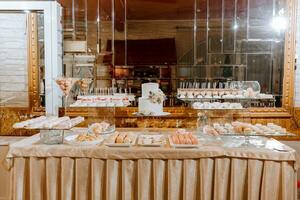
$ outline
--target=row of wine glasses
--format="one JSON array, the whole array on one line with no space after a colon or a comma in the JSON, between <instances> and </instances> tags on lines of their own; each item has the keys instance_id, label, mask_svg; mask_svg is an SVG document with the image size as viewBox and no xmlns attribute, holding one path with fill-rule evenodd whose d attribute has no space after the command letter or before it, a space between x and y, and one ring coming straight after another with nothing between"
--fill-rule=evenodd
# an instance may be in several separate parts
<instances>
[{"instance_id":1,"label":"row of wine glasses","mask_svg":"<svg viewBox=\"0 0 300 200\"><path fill-rule=\"evenodd\" d=\"M179 84L179 88L182 89L191 89L195 88L208 89L213 89L218 88L227 89L231 88L231 82L209 82L191 81L181 81Z\"/></svg>"},{"instance_id":2,"label":"row of wine glasses","mask_svg":"<svg viewBox=\"0 0 300 200\"><path fill-rule=\"evenodd\" d=\"M207 82L189 81L183 81L179 83L179 89L217 89L215 88L222 89L231 89L244 90L248 90L250 87L254 92L259 93L260 93L261 89L260 85L258 81L239 81L215 82Z\"/></svg>"}]
</instances>

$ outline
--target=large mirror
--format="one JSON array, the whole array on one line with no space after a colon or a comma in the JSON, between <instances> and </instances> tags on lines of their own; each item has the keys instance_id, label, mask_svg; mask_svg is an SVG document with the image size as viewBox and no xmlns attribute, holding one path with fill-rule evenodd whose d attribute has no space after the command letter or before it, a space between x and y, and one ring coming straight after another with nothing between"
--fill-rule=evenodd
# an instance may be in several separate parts
<instances>
[{"instance_id":1,"label":"large mirror","mask_svg":"<svg viewBox=\"0 0 300 200\"><path fill-rule=\"evenodd\" d=\"M217 86L233 81L259 81L262 93L273 95L275 101L270 104L264 104L278 107L282 107L285 39L285 33L288 27L287 14L288 16L287 4L286 0L166 0L162 1L152 0L119 0L107 1L101 0L95 1L79 0L81 1L61 0L64 10L64 35L65 43L64 60L65 72L68 76L93 78L93 87L98 88L115 87L128 89L139 97L141 93L141 83L148 82L158 82L168 97L165 106L181 106L186 104L176 98L178 88L184 84L193 85L197 83L205 87Z\"/></svg>"}]
</instances>

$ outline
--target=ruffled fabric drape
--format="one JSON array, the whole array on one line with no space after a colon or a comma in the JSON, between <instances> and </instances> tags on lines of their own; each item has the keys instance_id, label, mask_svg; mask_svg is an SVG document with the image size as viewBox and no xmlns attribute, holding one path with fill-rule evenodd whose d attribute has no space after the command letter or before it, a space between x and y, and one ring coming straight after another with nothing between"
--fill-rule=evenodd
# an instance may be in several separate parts
<instances>
[{"instance_id":1,"label":"ruffled fabric drape","mask_svg":"<svg viewBox=\"0 0 300 200\"><path fill-rule=\"evenodd\" d=\"M12 199L38 199L49 200L66 199L85 200L89 199L96 200L115 200L119 199L128 200L138 199L145 200L162 200L166 199L173 200L209 200L213 199L220 200L241 200L245 199L254 200L289 200L296 199L296 173L292 162L265 161L250 159L224 158L210 158L175 160L148 159L128 160L108 160L88 158L71 158L65 157L57 158L53 157L43 158L32 158L15 158L12 170L13 174L13 194Z\"/></svg>"},{"instance_id":2,"label":"ruffled fabric drape","mask_svg":"<svg viewBox=\"0 0 300 200\"><path fill-rule=\"evenodd\" d=\"M104 145L96 146L46 145L39 143L39 135L35 135L19 142L12 144L7 156L7 163L12 173L12 184L11 199L18 200L24 199L33 200L133 200L212 200L296 200L296 188L297 156L295 151L275 140L268 140L270 149L262 148L226 148L219 145L203 146L197 149L147 148L140 147L124 148L109 148ZM279 151L271 148L284 149Z\"/></svg>"}]
</instances>

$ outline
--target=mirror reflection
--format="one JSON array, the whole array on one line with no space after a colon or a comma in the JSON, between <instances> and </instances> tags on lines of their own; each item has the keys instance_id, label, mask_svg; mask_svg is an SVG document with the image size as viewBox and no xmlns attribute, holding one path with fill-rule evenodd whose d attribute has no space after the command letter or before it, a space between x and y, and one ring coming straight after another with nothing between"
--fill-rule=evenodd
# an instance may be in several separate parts
<instances>
[{"instance_id":1,"label":"mirror reflection","mask_svg":"<svg viewBox=\"0 0 300 200\"><path fill-rule=\"evenodd\" d=\"M110 87L117 88L121 91L129 91L137 96L141 96L141 84L147 82L157 82L167 96L166 106L175 106L186 105L178 96L178 90L198 87L204 89L223 88L233 81L258 81L262 93L273 97L265 103L259 102L253 106L281 106L282 87L284 60L285 31L287 27L286 14L286 2L282 0L172 0L157 1L151 0L137 0L89 1L85 0L75 1L62 0L61 2L64 7L64 68L66 76L90 78L93 80L91 88L95 92Z\"/></svg>"}]
</instances>

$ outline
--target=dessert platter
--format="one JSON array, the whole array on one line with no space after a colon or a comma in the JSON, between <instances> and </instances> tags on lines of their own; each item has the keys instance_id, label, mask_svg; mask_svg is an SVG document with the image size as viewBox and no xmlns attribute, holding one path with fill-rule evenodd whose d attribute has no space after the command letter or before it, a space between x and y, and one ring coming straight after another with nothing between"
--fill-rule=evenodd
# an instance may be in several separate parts
<instances>
[{"instance_id":1,"label":"dessert platter","mask_svg":"<svg viewBox=\"0 0 300 200\"><path fill-rule=\"evenodd\" d=\"M198 88L192 89L182 89L182 88L177 90L177 97L184 100L186 99L195 100L199 99L204 100L218 100L225 99L223 100L230 99L259 99L274 99L273 95L269 94L260 93L254 92L252 88L249 88L245 90L231 89L221 89L217 88L213 89L202 89Z\"/></svg>"},{"instance_id":2,"label":"dessert platter","mask_svg":"<svg viewBox=\"0 0 300 200\"><path fill-rule=\"evenodd\" d=\"M237 103L223 102L224 103L218 102L196 102L192 103L192 109L211 110L232 110L243 109L243 107L241 103Z\"/></svg>"},{"instance_id":3,"label":"dessert platter","mask_svg":"<svg viewBox=\"0 0 300 200\"><path fill-rule=\"evenodd\" d=\"M252 136L284 136L291 135L291 133L287 133L286 129L278 125L271 123L266 124L268 125L257 124L253 125L249 123L244 122L234 121L235 122L222 124L218 123L214 123L211 125L205 125L202 129L202 133L205 134L215 136L229 136L236 135L243 136L241 135Z\"/></svg>"},{"instance_id":4,"label":"dessert platter","mask_svg":"<svg viewBox=\"0 0 300 200\"><path fill-rule=\"evenodd\" d=\"M140 146L151 147L161 147L165 145L166 143L166 137L164 135L160 134L151 134L147 135L139 135L138 141L138 145Z\"/></svg>"},{"instance_id":5,"label":"dessert platter","mask_svg":"<svg viewBox=\"0 0 300 200\"><path fill-rule=\"evenodd\" d=\"M181 84L181 87L177 89L177 99L190 103L197 102L210 102L212 103L221 102L240 103L244 107L254 106L257 107L275 107L275 97L270 94L261 93L260 84L256 81L232 81L230 82L226 82L224 87L222 84L217 89L217 84L213 84L213 87L209 84L207 88L203 87L198 84ZM204 105L199 104L194 107L201 107Z\"/></svg>"},{"instance_id":6,"label":"dessert platter","mask_svg":"<svg viewBox=\"0 0 300 200\"><path fill-rule=\"evenodd\" d=\"M120 88L95 88L90 92L82 92L77 96L77 100L69 106L72 107L126 107L132 104L130 103L135 100L135 95L131 94L131 90L129 87L129 93L127 93L127 89L125 87L124 91ZM81 90L84 91L88 91L85 89Z\"/></svg>"},{"instance_id":7,"label":"dessert platter","mask_svg":"<svg viewBox=\"0 0 300 200\"><path fill-rule=\"evenodd\" d=\"M170 114L171 113L165 112L163 110L163 104L166 98L165 94L159 89L159 84L157 83L146 83L142 84L142 97L139 97L138 102L138 113L133 113L134 115L139 116L166 116Z\"/></svg>"},{"instance_id":8,"label":"dessert platter","mask_svg":"<svg viewBox=\"0 0 300 200\"><path fill-rule=\"evenodd\" d=\"M99 123L93 123L89 125L88 129L90 133L95 134L99 134L103 135L113 133L115 130L115 125L113 124L111 124L105 121L103 121Z\"/></svg>"},{"instance_id":9,"label":"dessert platter","mask_svg":"<svg viewBox=\"0 0 300 200\"><path fill-rule=\"evenodd\" d=\"M120 94L116 94L112 95L93 95L77 96L77 98L76 102L70 105L70 107L125 107L129 106L134 99L134 95Z\"/></svg>"},{"instance_id":10,"label":"dessert platter","mask_svg":"<svg viewBox=\"0 0 300 200\"><path fill-rule=\"evenodd\" d=\"M169 138L170 146L176 148L198 148L199 146L199 142L197 137L190 132L185 130L186 129L180 129L176 131L177 132L169 136Z\"/></svg>"},{"instance_id":11,"label":"dessert platter","mask_svg":"<svg viewBox=\"0 0 300 200\"><path fill-rule=\"evenodd\" d=\"M76 145L97 145L102 143L104 139L103 136L99 135L100 134L86 133L80 133L78 134L70 135L65 137L64 139L67 144Z\"/></svg>"},{"instance_id":12,"label":"dessert platter","mask_svg":"<svg viewBox=\"0 0 300 200\"><path fill-rule=\"evenodd\" d=\"M115 132L115 133L111 135L106 139L104 144L107 146L114 147L129 147L133 146L136 142L137 138L137 135L133 133L128 132Z\"/></svg>"},{"instance_id":13,"label":"dessert platter","mask_svg":"<svg viewBox=\"0 0 300 200\"><path fill-rule=\"evenodd\" d=\"M42 116L38 117L20 122L15 123L12 128L19 129L36 129L43 130L41 129L48 130L68 130L84 121L84 118L80 116L71 119L70 117L64 116L66 117L46 116Z\"/></svg>"}]
</instances>

